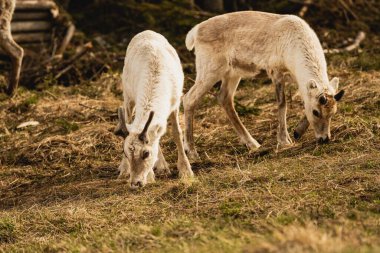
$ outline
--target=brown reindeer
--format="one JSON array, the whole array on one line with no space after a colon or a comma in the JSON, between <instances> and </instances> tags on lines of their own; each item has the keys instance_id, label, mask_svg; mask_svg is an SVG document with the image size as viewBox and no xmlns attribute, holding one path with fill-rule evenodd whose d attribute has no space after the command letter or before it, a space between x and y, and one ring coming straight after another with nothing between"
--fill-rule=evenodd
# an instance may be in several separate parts
<instances>
[{"instance_id":1,"label":"brown reindeer","mask_svg":"<svg viewBox=\"0 0 380 253\"><path fill-rule=\"evenodd\" d=\"M12 68L9 79L9 84L6 92L10 96L14 95L18 85L20 74L23 56L23 50L13 39L11 33L11 21L15 7L15 0L0 0L0 48L10 57L12 64Z\"/></svg>"}]
</instances>

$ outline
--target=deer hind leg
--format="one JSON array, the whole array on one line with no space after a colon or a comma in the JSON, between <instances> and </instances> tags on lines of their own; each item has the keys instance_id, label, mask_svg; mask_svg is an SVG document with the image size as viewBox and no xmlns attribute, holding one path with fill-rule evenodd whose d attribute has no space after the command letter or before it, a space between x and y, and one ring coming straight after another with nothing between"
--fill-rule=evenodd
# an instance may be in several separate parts
<instances>
[{"instance_id":1,"label":"deer hind leg","mask_svg":"<svg viewBox=\"0 0 380 253\"><path fill-rule=\"evenodd\" d=\"M234 103L233 99L234 99L235 92L240 81L240 77L236 76L227 76L223 78L221 87L220 92L218 96L218 101L225 111L228 117L234 128L241 140L249 149L254 150L260 147L260 145L249 133L239 118L237 113L234 107Z\"/></svg>"},{"instance_id":2,"label":"deer hind leg","mask_svg":"<svg viewBox=\"0 0 380 253\"><path fill-rule=\"evenodd\" d=\"M272 81L275 85L276 93L276 99L278 107L278 119L279 123L277 135L277 139L278 145L282 146L286 146L291 144L293 143L288 132L287 127L287 122L286 118L287 108L285 93L285 78L283 74L281 72L277 71L271 71L270 76L272 80Z\"/></svg>"},{"instance_id":3,"label":"deer hind leg","mask_svg":"<svg viewBox=\"0 0 380 253\"><path fill-rule=\"evenodd\" d=\"M194 176L190 163L187 156L186 155L184 147L182 140L182 133L181 128L179 122L179 112L177 108L170 116L172 125L173 133L173 137L177 147L178 153L178 160L177 165L179 172L180 177L183 178L190 178Z\"/></svg>"},{"instance_id":4,"label":"deer hind leg","mask_svg":"<svg viewBox=\"0 0 380 253\"><path fill-rule=\"evenodd\" d=\"M6 92L9 96L13 96L15 93L19 82L22 63L23 56L24 52L22 48L14 41L10 32L10 24L7 24L5 29L0 29L0 46L6 54L10 57L12 65L12 69L9 78L9 84Z\"/></svg>"},{"instance_id":5,"label":"deer hind leg","mask_svg":"<svg viewBox=\"0 0 380 253\"><path fill-rule=\"evenodd\" d=\"M200 103L201 99L213 86L216 83L220 80L220 76L212 72L207 70L208 74L202 74L206 72L206 71L199 68L201 71L201 73L197 73L197 77L194 85L183 98L183 102L185 119L185 130L184 147L188 155L191 160L196 160L200 158L196 150L194 142L193 131L193 121L194 113L196 106Z\"/></svg>"}]
</instances>

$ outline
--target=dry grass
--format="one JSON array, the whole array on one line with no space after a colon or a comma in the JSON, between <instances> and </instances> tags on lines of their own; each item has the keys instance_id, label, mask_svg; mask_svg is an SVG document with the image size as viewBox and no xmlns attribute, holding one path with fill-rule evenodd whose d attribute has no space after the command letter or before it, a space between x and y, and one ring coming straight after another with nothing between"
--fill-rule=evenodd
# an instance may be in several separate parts
<instances>
[{"instance_id":1,"label":"dry grass","mask_svg":"<svg viewBox=\"0 0 380 253\"><path fill-rule=\"evenodd\" d=\"M332 68L330 74L340 76L347 93L333 122L333 141L330 145L316 146L311 130L295 146L284 150L276 150L276 111L273 86L246 82L240 86L237 96L242 119L249 130L263 145L261 151L250 153L242 146L214 98L216 89L206 97L196 116L196 142L203 161L192 164L198 180L190 185L180 182L175 175L158 179L156 183L134 192L128 189L126 180L117 180L117 168L121 155L121 140L111 133L116 122L116 109L121 102L120 93L117 89L117 75L104 76L101 80L81 86L62 87L57 85L43 92L24 90L15 99L0 101L0 252L137 252L365 252L379 252L380 245L380 72L346 71L340 68ZM289 129L293 128L302 116L302 106L300 99L291 100L289 112ZM164 138L164 152L174 172L176 156L175 147L169 133ZM17 124L36 119L41 125L24 129L16 129ZM288 90L289 98L294 94L295 88L290 86Z\"/></svg>"}]
</instances>

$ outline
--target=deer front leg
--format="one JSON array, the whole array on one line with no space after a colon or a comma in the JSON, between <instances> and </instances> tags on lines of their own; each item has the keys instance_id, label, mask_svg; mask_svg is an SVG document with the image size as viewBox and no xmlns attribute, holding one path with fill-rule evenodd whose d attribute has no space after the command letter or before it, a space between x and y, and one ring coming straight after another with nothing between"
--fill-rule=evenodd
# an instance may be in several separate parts
<instances>
[{"instance_id":1,"label":"deer front leg","mask_svg":"<svg viewBox=\"0 0 380 253\"><path fill-rule=\"evenodd\" d=\"M162 152L161 146L160 148L159 146L158 159L154 167L155 167L156 170L155 170L158 175L161 175L170 174L170 170L165 158Z\"/></svg>"},{"instance_id":2,"label":"deer front leg","mask_svg":"<svg viewBox=\"0 0 380 253\"><path fill-rule=\"evenodd\" d=\"M119 179L124 177L128 177L130 174L130 166L128 161L126 157L123 157L121 163L118 168L119 172L118 180Z\"/></svg>"},{"instance_id":3,"label":"deer front leg","mask_svg":"<svg viewBox=\"0 0 380 253\"><path fill-rule=\"evenodd\" d=\"M280 146L285 146L289 145L293 143L288 132L287 127L286 115L287 109L285 94L285 87L284 83L275 79L272 79L276 86L276 98L278 106L278 119L279 123L277 135L277 141Z\"/></svg>"},{"instance_id":4,"label":"deer front leg","mask_svg":"<svg viewBox=\"0 0 380 253\"><path fill-rule=\"evenodd\" d=\"M172 125L173 133L173 137L177 147L178 153L178 160L177 165L179 172L179 176L182 178L192 178L194 175L189 161L187 156L186 155L184 147L182 140L182 133L179 122L179 113L177 108L170 116Z\"/></svg>"},{"instance_id":5,"label":"deer front leg","mask_svg":"<svg viewBox=\"0 0 380 253\"><path fill-rule=\"evenodd\" d=\"M154 183L155 181L155 175L153 170L150 170L147 176L147 183Z\"/></svg>"},{"instance_id":6,"label":"deer front leg","mask_svg":"<svg viewBox=\"0 0 380 253\"><path fill-rule=\"evenodd\" d=\"M119 121L114 131L115 134L123 136L123 140L127 137L128 133L128 129L126 129L126 122L130 122L131 115L130 115L134 108L134 104L132 103L128 100L126 100L125 103L124 107L119 108L118 113ZM123 155L121 163L118 168L118 169L120 173L118 178L124 177L128 177L130 174L130 169L131 171L130 165L127 158L124 154L124 149L123 151Z\"/></svg>"},{"instance_id":7,"label":"deer front leg","mask_svg":"<svg viewBox=\"0 0 380 253\"><path fill-rule=\"evenodd\" d=\"M305 115L298 124L294 130L294 136L295 140L299 140L301 138L308 128L310 124Z\"/></svg>"}]
</instances>

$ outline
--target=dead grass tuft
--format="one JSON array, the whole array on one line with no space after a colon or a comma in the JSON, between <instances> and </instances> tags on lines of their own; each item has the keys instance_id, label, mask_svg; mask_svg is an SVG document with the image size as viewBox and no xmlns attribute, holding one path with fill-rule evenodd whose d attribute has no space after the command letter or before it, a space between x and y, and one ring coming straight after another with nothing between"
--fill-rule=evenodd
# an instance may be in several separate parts
<instances>
[{"instance_id":1,"label":"dead grass tuft","mask_svg":"<svg viewBox=\"0 0 380 253\"><path fill-rule=\"evenodd\" d=\"M258 247L251 247L255 249L251 250L248 249L244 252L260 252L264 253L275 252L292 252L296 253L307 252L342 252L347 246L347 242L343 242L341 234L335 234L323 231L311 223L309 223L304 226L296 225L288 226L274 232L271 238L266 241L259 243ZM350 244L354 242L349 242Z\"/></svg>"},{"instance_id":2,"label":"dead grass tuft","mask_svg":"<svg viewBox=\"0 0 380 253\"><path fill-rule=\"evenodd\" d=\"M56 164L66 165L67 166L73 163L78 163L87 164L92 163L94 158L106 161L112 159L115 153L120 151L119 139L113 133L112 125L103 123L95 126L85 127L67 135L47 137L40 141L30 145L26 145L20 148L15 160L21 162L26 165L43 164L47 167Z\"/></svg>"}]
</instances>

